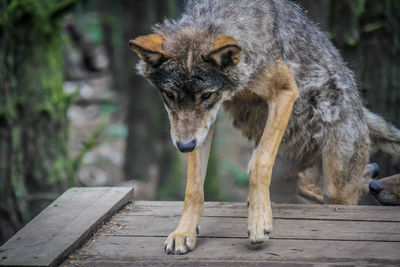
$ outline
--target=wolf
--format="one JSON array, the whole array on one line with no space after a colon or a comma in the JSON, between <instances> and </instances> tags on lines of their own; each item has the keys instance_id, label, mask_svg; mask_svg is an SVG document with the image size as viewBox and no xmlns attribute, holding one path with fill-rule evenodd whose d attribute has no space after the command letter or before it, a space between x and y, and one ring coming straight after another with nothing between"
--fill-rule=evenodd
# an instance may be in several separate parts
<instances>
[{"instance_id":1,"label":"wolf","mask_svg":"<svg viewBox=\"0 0 400 267\"><path fill-rule=\"evenodd\" d=\"M369 191L372 196L382 205L399 206L400 204L400 174L392 176L374 180L370 181L369 186Z\"/></svg>"},{"instance_id":2,"label":"wolf","mask_svg":"<svg viewBox=\"0 0 400 267\"><path fill-rule=\"evenodd\" d=\"M188 154L187 180L183 213L176 230L169 235L165 243L165 253L170 254L184 254L194 249L204 204L203 186L216 115L221 106L232 116L234 125L256 146L250 162L248 216L248 235L251 243L261 243L268 239L272 228L272 217L269 188L274 181L311 167L317 168L323 179L323 202L333 204L356 204L359 194L358 179L368 161L371 147L376 146L393 155L400 155L400 131L379 116L371 112L363 106L354 76L328 38L308 19L300 6L287 0L204 0L200 1L188 1L183 15L177 20L167 20L155 26L153 34L138 37L128 43L141 59L136 69L160 90L170 120L172 142L179 150Z\"/></svg>"}]
</instances>

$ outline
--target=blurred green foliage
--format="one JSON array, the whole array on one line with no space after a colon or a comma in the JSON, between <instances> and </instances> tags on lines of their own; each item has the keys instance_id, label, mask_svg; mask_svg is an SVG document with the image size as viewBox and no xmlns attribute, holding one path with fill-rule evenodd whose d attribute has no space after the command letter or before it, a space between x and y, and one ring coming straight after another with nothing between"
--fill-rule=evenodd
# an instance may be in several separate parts
<instances>
[{"instance_id":1,"label":"blurred green foliage","mask_svg":"<svg viewBox=\"0 0 400 267\"><path fill-rule=\"evenodd\" d=\"M384 28L387 33L395 37L396 41L393 46L397 45L400 38L400 22L398 13L400 12L400 1L394 0L369 1L365 0L353 0L348 2L338 1L332 1L331 24L331 32L333 39L340 44L344 43L349 46L355 46L359 44L362 33L368 33L379 29ZM366 18L369 22L365 22Z\"/></svg>"},{"instance_id":2,"label":"blurred green foliage","mask_svg":"<svg viewBox=\"0 0 400 267\"><path fill-rule=\"evenodd\" d=\"M183 161L180 156L178 151L174 151L173 158L169 166L169 171L166 175L166 177L162 177L165 175L161 173L160 182L157 191L157 199L164 200L174 200L183 199L184 194L185 190L185 183L186 179L185 166L183 165Z\"/></svg>"},{"instance_id":3,"label":"blurred green foliage","mask_svg":"<svg viewBox=\"0 0 400 267\"><path fill-rule=\"evenodd\" d=\"M69 182L71 185L75 184L75 174L81 164L84 157L87 153L100 144L99 138L102 133L104 130L107 124L106 123L102 123L95 127L95 128L91 133L86 139L80 152L72 161L73 171L73 176Z\"/></svg>"},{"instance_id":4,"label":"blurred green foliage","mask_svg":"<svg viewBox=\"0 0 400 267\"><path fill-rule=\"evenodd\" d=\"M128 134L128 130L125 124L117 123L115 124L111 124L107 129L105 133L107 137L117 138L126 139L126 138Z\"/></svg>"},{"instance_id":5,"label":"blurred green foliage","mask_svg":"<svg viewBox=\"0 0 400 267\"><path fill-rule=\"evenodd\" d=\"M219 176L219 167L220 163L217 157L215 142L214 141L211 147L207 170L204 186L204 193L206 201L227 201L229 200L224 193L224 189L221 185L221 180ZM216 134L218 133L213 133Z\"/></svg>"},{"instance_id":6,"label":"blurred green foliage","mask_svg":"<svg viewBox=\"0 0 400 267\"><path fill-rule=\"evenodd\" d=\"M239 168L232 162L223 160L221 163L221 169L225 169L232 178L235 184L239 186L248 187L249 183L248 176L246 172Z\"/></svg>"}]
</instances>

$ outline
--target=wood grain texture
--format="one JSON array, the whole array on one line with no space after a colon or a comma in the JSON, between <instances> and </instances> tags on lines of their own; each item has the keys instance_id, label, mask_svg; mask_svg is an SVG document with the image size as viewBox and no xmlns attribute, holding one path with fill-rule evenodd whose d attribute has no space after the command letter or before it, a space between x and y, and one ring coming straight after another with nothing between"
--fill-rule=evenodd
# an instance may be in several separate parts
<instances>
[{"instance_id":1,"label":"wood grain texture","mask_svg":"<svg viewBox=\"0 0 400 267\"><path fill-rule=\"evenodd\" d=\"M349 221L367 221L390 222L400 222L400 207L380 206L354 206L332 205L315 205L293 204L284 204L272 203L272 210L274 219L297 219L318 220ZM160 209L156 211L158 216L180 216L183 208L183 202L173 201L135 201L135 204L132 208L132 212L127 213L126 216L149 215L154 215L152 208L159 207ZM247 207L246 203L220 202L205 202L203 217L236 217L247 218Z\"/></svg>"},{"instance_id":2,"label":"wood grain texture","mask_svg":"<svg viewBox=\"0 0 400 267\"><path fill-rule=\"evenodd\" d=\"M400 207L343 206L313 205L297 205L277 204L273 205L274 219L274 230L271 234L271 239L261 246L250 245L246 232L247 228L246 217L247 208L245 203L206 203L202 220L197 246L194 251L184 255L165 255L163 248L167 235L174 230L179 220L183 206L183 202L153 202L135 201L117 214L94 235L95 236L73 254L61 266L74 266L78 265L89 266L207 266L270 266L304 266L317 265L400 266Z\"/></svg>"},{"instance_id":3,"label":"wood grain texture","mask_svg":"<svg viewBox=\"0 0 400 267\"><path fill-rule=\"evenodd\" d=\"M133 188L117 188L103 187L101 188L73 188L68 190L17 233L0 248L0 266L51 266L55 265L61 261L72 251L81 245L98 226L115 212L132 200L133 196Z\"/></svg>"},{"instance_id":4,"label":"wood grain texture","mask_svg":"<svg viewBox=\"0 0 400 267\"><path fill-rule=\"evenodd\" d=\"M274 230L270 233L270 238L275 239L294 239L317 240L337 240L360 241L400 241L400 223L396 222L384 222L378 223L374 222L344 221L324 221L299 219L295 221L288 219L273 219ZM167 217L169 216L141 216L129 217L116 215L113 219L121 225L125 225L128 230L115 233L112 235L139 236L153 236L166 237L170 232L174 230L179 221L179 216ZM203 217L200 229L200 237L223 238L247 238L247 218L211 217Z\"/></svg>"},{"instance_id":5,"label":"wood grain texture","mask_svg":"<svg viewBox=\"0 0 400 267\"><path fill-rule=\"evenodd\" d=\"M132 264L138 262L161 262L165 264L175 262L197 261L204 262L221 261L228 265L232 262L266 262L273 261L305 263L350 263L364 265L363 263L395 264L400 262L399 250L400 246L398 242L389 243L381 242L324 241L320 240L271 240L260 246L252 246L246 238L199 238L196 249L188 254L175 256L167 255L163 252L164 237L131 237L109 236L105 238L98 238L94 247L85 246L69 261L90 267L90 262L123 262Z\"/></svg>"}]
</instances>

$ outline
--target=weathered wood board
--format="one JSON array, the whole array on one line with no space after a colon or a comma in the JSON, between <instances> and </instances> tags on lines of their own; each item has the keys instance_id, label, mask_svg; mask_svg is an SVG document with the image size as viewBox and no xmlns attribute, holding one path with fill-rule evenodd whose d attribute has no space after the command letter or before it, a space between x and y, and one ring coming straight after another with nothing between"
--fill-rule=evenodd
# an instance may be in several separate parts
<instances>
[{"instance_id":1,"label":"weathered wood board","mask_svg":"<svg viewBox=\"0 0 400 267\"><path fill-rule=\"evenodd\" d=\"M136 201L129 205L114 216L84 245L69 257L61 266L249 266L279 265L298 266L323 265L400 266L400 207L357 206L300 205L273 204L274 228L270 240L259 246L250 245L247 236L247 208L245 203L206 203L196 249L185 255L164 255L163 245L168 234L174 230L178 223L183 206L183 202L154 202Z\"/></svg>"},{"instance_id":2,"label":"weathered wood board","mask_svg":"<svg viewBox=\"0 0 400 267\"><path fill-rule=\"evenodd\" d=\"M274 219L287 219L327 220L332 220L337 221L341 220L348 221L387 221L400 222L400 208L387 206L354 206L332 205L316 205L294 204L288 204L272 203ZM183 202L175 201L136 201L134 206L132 206L133 211L127 215L153 215L154 208L161 208L156 211L158 216L180 216L183 208ZM238 217L247 218L247 207L246 203L223 202L206 202L204 208L203 217L211 216L224 217Z\"/></svg>"},{"instance_id":3,"label":"weathered wood board","mask_svg":"<svg viewBox=\"0 0 400 267\"><path fill-rule=\"evenodd\" d=\"M67 191L17 233L0 248L0 266L53 266L64 260L66 256L79 246L97 229L100 224L133 199L133 188L112 187L99 187L97 188L72 188Z\"/></svg>"}]
</instances>

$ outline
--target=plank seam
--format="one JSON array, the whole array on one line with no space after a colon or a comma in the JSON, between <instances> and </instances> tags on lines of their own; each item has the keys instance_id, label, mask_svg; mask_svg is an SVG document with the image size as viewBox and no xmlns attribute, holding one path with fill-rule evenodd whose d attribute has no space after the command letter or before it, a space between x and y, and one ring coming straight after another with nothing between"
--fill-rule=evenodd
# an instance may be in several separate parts
<instances>
[{"instance_id":1,"label":"plank seam","mask_svg":"<svg viewBox=\"0 0 400 267\"><path fill-rule=\"evenodd\" d=\"M361 239L357 240L345 239L332 239L300 238L295 238L291 237L285 238L281 238L271 237L270 240L298 240L319 241L336 241L363 242L375 242L396 243L400 243L400 241L394 240L377 240ZM154 238L167 238L167 236L165 235L140 235L118 234L101 234L104 236L111 237L109 236L118 237L124 237L129 238L133 237ZM208 236L199 236L196 238L203 239L248 239L248 237L228 237Z\"/></svg>"},{"instance_id":2,"label":"plank seam","mask_svg":"<svg viewBox=\"0 0 400 267\"><path fill-rule=\"evenodd\" d=\"M396 223L400 223L400 220L393 220L363 219L340 219L318 218L301 218L279 217L274 217L273 215L273 219L288 220L300 220L321 221L340 221L361 222L379 222ZM153 217L168 217L172 218L182 216L179 214L180 215L161 216L157 215L141 214L130 214L126 213L128 214L117 214L117 216L124 217L146 216ZM204 215L206 216L202 216L202 218L208 217L213 218L249 218L246 216L222 216Z\"/></svg>"}]
</instances>

